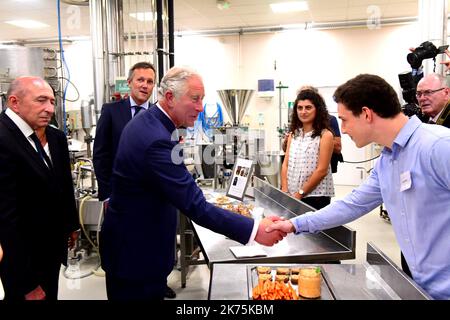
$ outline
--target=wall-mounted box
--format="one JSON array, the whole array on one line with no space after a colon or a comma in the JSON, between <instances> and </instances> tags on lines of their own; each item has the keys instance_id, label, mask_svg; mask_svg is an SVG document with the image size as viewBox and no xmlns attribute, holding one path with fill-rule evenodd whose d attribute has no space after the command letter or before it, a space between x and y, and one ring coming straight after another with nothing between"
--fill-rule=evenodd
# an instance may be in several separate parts
<instances>
[{"instance_id":1,"label":"wall-mounted box","mask_svg":"<svg viewBox=\"0 0 450 320\"><path fill-rule=\"evenodd\" d=\"M274 86L274 80L272 79L259 79L258 82L258 87L257 96L260 97L272 97L275 95Z\"/></svg>"}]
</instances>

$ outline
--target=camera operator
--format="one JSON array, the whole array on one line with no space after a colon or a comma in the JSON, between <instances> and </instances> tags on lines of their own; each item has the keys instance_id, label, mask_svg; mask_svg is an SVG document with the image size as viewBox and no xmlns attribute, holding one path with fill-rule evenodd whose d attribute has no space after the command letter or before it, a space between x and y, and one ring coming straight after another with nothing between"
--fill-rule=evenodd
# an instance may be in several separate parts
<instances>
[{"instance_id":1,"label":"camera operator","mask_svg":"<svg viewBox=\"0 0 450 320\"><path fill-rule=\"evenodd\" d=\"M421 111L426 118L421 120L434 124L439 124L444 126L450 128L450 116L448 116L450 112L449 102L450 96L450 90L447 84L445 77L435 73L423 77L422 60L431 58L435 59L438 54L446 53L447 56L450 57L450 53L447 49L448 45L437 48L430 42L426 41L417 48L410 48L411 53L406 57L412 68L412 75L414 80L417 84L416 93L415 95ZM450 69L450 61L440 63L445 65L448 73Z\"/></svg>"}]
</instances>

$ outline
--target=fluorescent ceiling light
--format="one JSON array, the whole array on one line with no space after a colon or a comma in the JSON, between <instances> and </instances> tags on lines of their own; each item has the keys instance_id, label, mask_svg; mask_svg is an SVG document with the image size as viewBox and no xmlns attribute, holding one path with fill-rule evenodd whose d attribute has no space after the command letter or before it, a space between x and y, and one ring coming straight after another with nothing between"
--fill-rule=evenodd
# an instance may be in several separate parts
<instances>
[{"instance_id":1,"label":"fluorescent ceiling light","mask_svg":"<svg viewBox=\"0 0 450 320\"><path fill-rule=\"evenodd\" d=\"M290 2L274 3L270 4L271 8L274 13L285 13L289 12L306 11L309 9L308 4L306 1L294 1Z\"/></svg>"},{"instance_id":2,"label":"fluorescent ceiling light","mask_svg":"<svg viewBox=\"0 0 450 320\"><path fill-rule=\"evenodd\" d=\"M134 18L140 21L152 21L153 19L153 17L152 12L139 12L137 13L130 13L129 15Z\"/></svg>"},{"instance_id":3,"label":"fluorescent ceiling light","mask_svg":"<svg viewBox=\"0 0 450 320\"><path fill-rule=\"evenodd\" d=\"M298 24L294 24L282 25L280 26L284 29L291 30L303 29L306 29L307 24L305 23L300 23Z\"/></svg>"},{"instance_id":4,"label":"fluorescent ceiling light","mask_svg":"<svg viewBox=\"0 0 450 320\"><path fill-rule=\"evenodd\" d=\"M9 21L6 21L4 22L12 25L23 28L32 29L44 28L49 27L49 25L33 20L13 20Z\"/></svg>"}]
</instances>

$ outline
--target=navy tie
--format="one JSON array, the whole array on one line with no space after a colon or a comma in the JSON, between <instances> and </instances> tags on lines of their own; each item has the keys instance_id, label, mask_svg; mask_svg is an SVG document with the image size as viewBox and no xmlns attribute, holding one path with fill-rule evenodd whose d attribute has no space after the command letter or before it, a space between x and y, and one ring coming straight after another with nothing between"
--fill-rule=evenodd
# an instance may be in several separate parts
<instances>
[{"instance_id":1,"label":"navy tie","mask_svg":"<svg viewBox=\"0 0 450 320\"><path fill-rule=\"evenodd\" d=\"M46 163L48 168L51 170L52 170L52 164L47 154L42 146L42 145L35 133L34 133L30 135L31 140L32 139L36 146L37 150L37 152L42 160Z\"/></svg>"},{"instance_id":2,"label":"navy tie","mask_svg":"<svg viewBox=\"0 0 450 320\"><path fill-rule=\"evenodd\" d=\"M143 109L145 109L141 106L136 105L135 107L134 105L135 110L134 117Z\"/></svg>"}]
</instances>

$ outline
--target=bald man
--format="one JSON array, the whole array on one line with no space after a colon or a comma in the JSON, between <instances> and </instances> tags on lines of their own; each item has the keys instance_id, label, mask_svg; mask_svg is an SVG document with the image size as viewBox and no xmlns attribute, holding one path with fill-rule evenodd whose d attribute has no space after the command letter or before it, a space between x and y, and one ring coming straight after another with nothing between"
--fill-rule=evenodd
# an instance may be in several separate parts
<instances>
[{"instance_id":1,"label":"bald man","mask_svg":"<svg viewBox=\"0 0 450 320\"><path fill-rule=\"evenodd\" d=\"M48 125L54 112L55 99L52 88L43 79L36 77L21 77L12 82L7 94L7 109L0 114L0 240L5 255L0 265L0 273L5 293L5 300L57 300L58 281L61 264L67 260L68 239L75 236L75 231L79 227L75 203L67 141L64 133Z\"/></svg>"},{"instance_id":2,"label":"bald man","mask_svg":"<svg viewBox=\"0 0 450 320\"><path fill-rule=\"evenodd\" d=\"M433 73L426 76L419 81L417 86L416 95L420 108L425 115L429 117L429 123L436 123L450 128L450 116L448 116L450 111L449 103L450 95L450 90L446 82L446 78L438 74Z\"/></svg>"}]
</instances>

